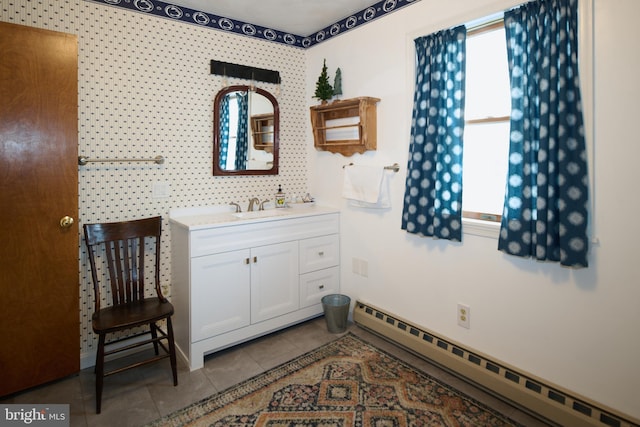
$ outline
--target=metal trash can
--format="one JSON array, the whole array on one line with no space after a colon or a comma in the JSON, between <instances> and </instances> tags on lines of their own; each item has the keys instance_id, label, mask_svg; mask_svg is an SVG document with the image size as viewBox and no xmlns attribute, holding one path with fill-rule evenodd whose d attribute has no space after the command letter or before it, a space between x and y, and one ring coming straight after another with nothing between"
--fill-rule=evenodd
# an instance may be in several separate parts
<instances>
[{"instance_id":1,"label":"metal trash can","mask_svg":"<svg viewBox=\"0 0 640 427\"><path fill-rule=\"evenodd\" d=\"M346 331L348 315L350 306L350 299L348 296L339 294L331 294L323 297L321 300L328 330L331 333L342 333Z\"/></svg>"}]
</instances>

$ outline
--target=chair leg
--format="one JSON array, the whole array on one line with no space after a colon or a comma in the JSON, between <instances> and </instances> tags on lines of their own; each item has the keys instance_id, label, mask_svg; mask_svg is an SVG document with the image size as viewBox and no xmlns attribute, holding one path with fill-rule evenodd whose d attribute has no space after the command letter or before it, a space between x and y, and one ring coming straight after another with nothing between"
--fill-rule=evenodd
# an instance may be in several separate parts
<instances>
[{"instance_id":1,"label":"chair leg","mask_svg":"<svg viewBox=\"0 0 640 427\"><path fill-rule=\"evenodd\" d=\"M104 369L104 358L105 334L100 334L99 336L98 349L96 359L95 374L96 372L96 413L100 415L101 409L101 403L103 387Z\"/></svg>"},{"instance_id":2,"label":"chair leg","mask_svg":"<svg viewBox=\"0 0 640 427\"><path fill-rule=\"evenodd\" d=\"M166 320L168 340L170 356L170 361L172 370L174 387L178 384L177 372L176 351L174 338L171 318L169 316Z\"/></svg>"},{"instance_id":3,"label":"chair leg","mask_svg":"<svg viewBox=\"0 0 640 427\"><path fill-rule=\"evenodd\" d=\"M150 332L153 340L153 344L155 352L155 355L159 355L159 349L157 337L158 337L157 329L157 325L153 322L149 324L150 328Z\"/></svg>"}]
</instances>

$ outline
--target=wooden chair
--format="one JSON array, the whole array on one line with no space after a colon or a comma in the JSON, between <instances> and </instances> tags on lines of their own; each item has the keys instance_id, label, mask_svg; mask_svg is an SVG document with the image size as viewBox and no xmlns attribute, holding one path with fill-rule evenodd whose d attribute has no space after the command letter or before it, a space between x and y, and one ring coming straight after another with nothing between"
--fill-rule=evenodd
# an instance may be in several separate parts
<instances>
[{"instance_id":1,"label":"wooden chair","mask_svg":"<svg viewBox=\"0 0 640 427\"><path fill-rule=\"evenodd\" d=\"M171 318L174 312L173 306L162 294L160 283L160 261L161 217L113 223L89 224L84 225L84 233L88 251L93 283L95 308L92 318L92 329L99 337L95 368L96 378L96 413L101 413L101 401L104 377L166 358L170 358L174 387L177 383L176 354ZM145 360L105 372L105 357L113 354L153 343L155 355ZM154 285L156 297L144 297L145 281L145 241L153 241L154 246L149 245L149 249L155 247L155 270ZM100 280L103 276L110 283L111 297L111 306L101 307ZM125 338L120 334L116 338L106 343L106 335L127 330ZM159 328L157 322L166 321L166 332ZM129 345L110 346L134 339ZM99 271L97 267L106 265L108 267ZM149 334L149 339L138 338ZM162 340L167 340L168 347Z\"/></svg>"}]
</instances>

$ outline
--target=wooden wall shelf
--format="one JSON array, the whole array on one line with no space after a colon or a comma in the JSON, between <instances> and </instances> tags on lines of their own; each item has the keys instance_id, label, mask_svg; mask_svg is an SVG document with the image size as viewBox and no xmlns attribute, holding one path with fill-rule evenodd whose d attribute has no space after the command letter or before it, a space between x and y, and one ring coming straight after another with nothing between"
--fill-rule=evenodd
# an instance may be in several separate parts
<instances>
[{"instance_id":1,"label":"wooden wall shelf","mask_svg":"<svg viewBox=\"0 0 640 427\"><path fill-rule=\"evenodd\" d=\"M251 115L251 127L252 131L254 148L257 150L263 150L269 153L273 153L274 141L274 113L266 113L268 114Z\"/></svg>"},{"instance_id":2,"label":"wooden wall shelf","mask_svg":"<svg viewBox=\"0 0 640 427\"><path fill-rule=\"evenodd\" d=\"M315 149L339 153L345 156L350 156L356 153L363 153L368 150L377 150L377 116L376 107L380 99L369 97L356 98L337 101L310 107Z\"/></svg>"}]
</instances>

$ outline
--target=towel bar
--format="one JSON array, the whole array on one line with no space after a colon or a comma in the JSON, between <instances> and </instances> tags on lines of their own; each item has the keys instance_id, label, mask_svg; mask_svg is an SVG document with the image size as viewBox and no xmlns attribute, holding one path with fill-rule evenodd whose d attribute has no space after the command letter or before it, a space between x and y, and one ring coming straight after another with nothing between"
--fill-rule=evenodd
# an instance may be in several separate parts
<instances>
[{"instance_id":1,"label":"towel bar","mask_svg":"<svg viewBox=\"0 0 640 427\"><path fill-rule=\"evenodd\" d=\"M116 158L112 159L91 159L85 156L78 156L78 164L82 166L86 165L89 162L154 162L157 164L163 164L165 160L164 156L159 155L153 158L141 159L120 159Z\"/></svg>"}]
</instances>

